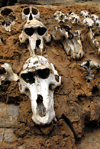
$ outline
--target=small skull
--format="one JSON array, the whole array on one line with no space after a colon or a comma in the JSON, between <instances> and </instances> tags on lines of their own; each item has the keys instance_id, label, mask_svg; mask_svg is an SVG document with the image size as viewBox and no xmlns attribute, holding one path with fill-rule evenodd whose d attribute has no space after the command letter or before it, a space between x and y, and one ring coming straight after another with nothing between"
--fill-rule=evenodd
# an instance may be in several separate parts
<instances>
[{"instance_id":1,"label":"small skull","mask_svg":"<svg viewBox=\"0 0 100 149\"><path fill-rule=\"evenodd\" d=\"M2 23L2 25L5 29L6 31L11 32L11 26L15 24L14 20L16 19L15 15L12 9L6 8L5 8L1 10L1 15L3 16L4 20Z\"/></svg>"},{"instance_id":2,"label":"small skull","mask_svg":"<svg viewBox=\"0 0 100 149\"><path fill-rule=\"evenodd\" d=\"M22 10L22 19L26 19L27 21L35 19L39 19L40 17L40 13L38 9L34 7L30 7L32 6L28 7L27 7Z\"/></svg>"},{"instance_id":3,"label":"small skull","mask_svg":"<svg viewBox=\"0 0 100 149\"><path fill-rule=\"evenodd\" d=\"M83 24L87 25L89 27L93 27L94 25L94 21L90 18L86 17L88 18L86 18L83 20Z\"/></svg>"},{"instance_id":4,"label":"small skull","mask_svg":"<svg viewBox=\"0 0 100 149\"><path fill-rule=\"evenodd\" d=\"M83 9L80 13L80 16L84 16L82 17L86 18L90 16L88 11L83 11Z\"/></svg>"},{"instance_id":5,"label":"small skull","mask_svg":"<svg viewBox=\"0 0 100 149\"><path fill-rule=\"evenodd\" d=\"M90 84L90 82L94 77L94 73L93 75L94 71L95 70L100 69L100 63L98 61L91 59L88 60L81 63L80 67L82 67L87 71L87 75L86 78L87 84Z\"/></svg>"},{"instance_id":6,"label":"small skull","mask_svg":"<svg viewBox=\"0 0 100 149\"><path fill-rule=\"evenodd\" d=\"M8 63L5 63L1 65L2 70L1 68L0 71L0 84L1 86L2 82L9 81L18 81L19 78L17 74L14 73L11 67Z\"/></svg>"},{"instance_id":7,"label":"small skull","mask_svg":"<svg viewBox=\"0 0 100 149\"><path fill-rule=\"evenodd\" d=\"M29 97L31 101L31 105L33 114L32 119L36 124L42 124L42 125L51 123L51 121L55 118L54 103L53 94L56 87L61 85L61 77L59 76L52 63L50 63L47 59L42 56L36 56L34 57L30 57L25 63L22 70L19 75L20 79L19 84L19 88L20 92L25 94ZM58 79L56 82L55 75L59 78Z\"/></svg>"},{"instance_id":8,"label":"small skull","mask_svg":"<svg viewBox=\"0 0 100 149\"><path fill-rule=\"evenodd\" d=\"M62 22L66 22L64 21L68 20L68 18L65 14L60 11L56 11L54 14L55 20L59 21L58 22L58 23Z\"/></svg>"},{"instance_id":9,"label":"small skull","mask_svg":"<svg viewBox=\"0 0 100 149\"><path fill-rule=\"evenodd\" d=\"M69 20L72 21L73 25L75 23L79 23L80 21L80 17L76 14L73 12L72 11L69 15Z\"/></svg>"},{"instance_id":10,"label":"small skull","mask_svg":"<svg viewBox=\"0 0 100 149\"><path fill-rule=\"evenodd\" d=\"M30 41L29 42L28 48L30 52L31 57L32 56L35 55L35 52L41 52L41 56L42 54L43 51L42 51L44 47L44 39L46 42L50 42L51 41L51 37L50 34L48 34L47 28L42 24L43 23L39 21L34 19L35 20L31 20L27 22L24 26L23 30L20 36L19 35L19 39L21 43L25 43L26 40Z\"/></svg>"},{"instance_id":11,"label":"small skull","mask_svg":"<svg viewBox=\"0 0 100 149\"><path fill-rule=\"evenodd\" d=\"M82 47L81 38L80 40L81 31L79 30L75 30L74 34L73 34L69 31L72 29L67 26L58 26L60 27L56 27L54 31L52 32L52 36L54 40L59 40L62 44L67 55L72 55L70 56L74 59L79 59L83 57L84 53Z\"/></svg>"},{"instance_id":12,"label":"small skull","mask_svg":"<svg viewBox=\"0 0 100 149\"><path fill-rule=\"evenodd\" d=\"M100 19L99 18L97 15L93 14L91 16L95 22L96 21Z\"/></svg>"}]
</instances>

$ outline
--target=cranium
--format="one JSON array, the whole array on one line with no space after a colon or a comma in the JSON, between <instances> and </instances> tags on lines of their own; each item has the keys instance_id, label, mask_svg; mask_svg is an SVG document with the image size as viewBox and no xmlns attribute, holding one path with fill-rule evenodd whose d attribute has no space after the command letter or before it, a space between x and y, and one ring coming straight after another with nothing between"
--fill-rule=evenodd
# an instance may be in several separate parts
<instances>
[{"instance_id":1,"label":"cranium","mask_svg":"<svg viewBox=\"0 0 100 149\"><path fill-rule=\"evenodd\" d=\"M50 42L51 38L50 34L48 34L47 28L42 24L43 23L35 19L33 20L31 20L27 22L24 26L23 30L20 36L19 35L19 39L21 43L25 43L26 40L29 40L29 43L28 48L30 52L31 57L32 56L35 55L35 52L41 52L42 55L42 51L44 46L44 39L46 42Z\"/></svg>"},{"instance_id":2,"label":"cranium","mask_svg":"<svg viewBox=\"0 0 100 149\"><path fill-rule=\"evenodd\" d=\"M91 29L89 29L89 33L88 33L90 40L94 47L96 47L98 50L98 54L100 54L100 44L98 40L98 39L95 38L94 34Z\"/></svg>"},{"instance_id":3,"label":"cranium","mask_svg":"<svg viewBox=\"0 0 100 149\"><path fill-rule=\"evenodd\" d=\"M89 27L93 27L94 25L94 21L90 18L86 17L88 18L86 18L83 20L83 24L87 25Z\"/></svg>"},{"instance_id":4,"label":"cranium","mask_svg":"<svg viewBox=\"0 0 100 149\"><path fill-rule=\"evenodd\" d=\"M61 85L61 78L58 74L58 73L55 69L53 64L48 61L47 59L42 56L33 56L35 57L30 57L25 63L23 67L23 68L18 77L13 71L10 65L6 63L1 66L2 67L6 70L4 71L2 71L0 79L1 83L3 81L9 80L10 81L18 81L19 79L19 88L20 92L25 94L29 97L31 101L31 105L32 111L33 112L32 119L35 123L39 125L41 124L43 125L51 123L53 119L55 119L54 103L53 94L56 87ZM59 80L56 80L56 76L57 78Z\"/></svg>"},{"instance_id":5,"label":"cranium","mask_svg":"<svg viewBox=\"0 0 100 149\"><path fill-rule=\"evenodd\" d=\"M28 7L27 7L22 10L22 19L26 19L28 21L33 19L37 19L40 18L40 13L38 9L34 7L30 7L32 6Z\"/></svg>"},{"instance_id":6,"label":"cranium","mask_svg":"<svg viewBox=\"0 0 100 149\"><path fill-rule=\"evenodd\" d=\"M76 14L73 12L72 11L69 15L69 20L73 21L71 22L74 23L79 23L80 21L80 17Z\"/></svg>"},{"instance_id":7,"label":"cranium","mask_svg":"<svg viewBox=\"0 0 100 149\"><path fill-rule=\"evenodd\" d=\"M90 84L90 79L91 81L94 77L94 73L93 75L94 71L92 70L95 70L100 69L100 63L98 61L91 59L88 60L83 62L82 62L80 66L84 68L87 72L87 74L86 79L88 84Z\"/></svg>"},{"instance_id":8,"label":"cranium","mask_svg":"<svg viewBox=\"0 0 100 149\"><path fill-rule=\"evenodd\" d=\"M60 11L56 11L54 14L55 20L56 20L60 23L61 22L66 22L64 21L68 20L68 18L65 14Z\"/></svg>"},{"instance_id":9,"label":"cranium","mask_svg":"<svg viewBox=\"0 0 100 149\"><path fill-rule=\"evenodd\" d=\"M71 31L70 33L70 29L68 26L66 29L66 26L59 26L61 27L56 27L54 31L52 32L52 36L54 40L60 40L62 44L67 55L72 55L70 56L74 59L79 59L83 57L84 53L82 49L82 44L80 38L81 32L80 30L76 30L74 33L74 35L72 35Z\"/></svg>"},{"instance_id":10,"label":"cranium","mask_svg":"<svg viewBox=\"0 0 100 149\"><path fill-rule=\"evenodd\" d=\"M99 29L100 31L100 20L96 20L96 22L95 22Z\"/></svg>"},{"instance_id":11,"label":"cranium","mask_svg":"<svg viewBox=\"0 0 100 149\"><path fill-rule=\"evenodd\" d=\"M3 16L4 20L2 23L2 25L5 29L6 31L11 32L11 26L15 24L14 19L15 21L15 17L16 18L14 13L12 9L6 8L5 8L1 10L1 15Z\"/></svg>"},{"instance_id":12,"label":"cranium","mask_svg":"<svg viewBox=\"0 0 100 149\"><path fill-rule=\"evenodd\" d=\"M96 21L100 19L99 18L97 15L93 14L91 16L95 22Z\"/></svg>"},{"instance_id":13,"label":"cranium","mask_svg":"<svg viewBox=\"0 0 100 149\"><path fill-rule=\"evenodd\" d=\"M89 17L89 12L87 11L83 11L83 9L80 13L80 16L83 16L84 18Z\"/></svg>"}]
</instances>

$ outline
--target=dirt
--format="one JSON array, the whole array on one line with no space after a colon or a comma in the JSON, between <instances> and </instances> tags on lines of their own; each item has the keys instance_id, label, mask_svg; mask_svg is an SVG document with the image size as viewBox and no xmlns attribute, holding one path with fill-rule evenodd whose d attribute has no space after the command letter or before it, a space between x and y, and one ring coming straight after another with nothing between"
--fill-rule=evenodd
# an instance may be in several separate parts
<instances>
[{"instance_id":1,"label":"dirt","mask_svg":"<svg viewBox=\"0 0 100 149\"><path fill-rule=\"evenodd\" d=\"M17 140L12 143L5 142L1 143L0 149L8 148L13 149L22 147L22 149L45 149L59 149L59 148L75 149L82 148L81 144L85 135L87 132L87 125L93 126L93 130L94 128L100 125L100 120L100 70L96 70L93 80L91 80L90 85L87 84L85 76L86 76L86 71L80 67L80 64L88 59L96 59L100 64L100 56L98 55L98 51L93 45L90 40L88 36L89 30L86 26L81 24L77 25L71 24L73 33L77 29L81 29L81 38L83 50L85 54L83 58L78 60L71 59L71 56L67 56L65 52L61 43L53 40L49 43L44 45L43 56L47 58L51 62L52 62L58 71L62 78L62 83L60 87L55 90L54 97L54 105L57 121L50 124L51 125L39 126L35 125L31 118L32 116L31 106L30 99L25 95L20 93L18 89L18 82L5 82L0 88L0 101L8 104L12 103L19 106L19 113L14 131L15 135L17 136ZM12 31L7 33L0 23L0 38L2 38L0 45L1 52L0 53L0 65L4 63L9 63L12 67L15 73L19 74L22 69L22 67L25 62L30 56L29 52L26 45L19 42L19 36L21 32L26 21L22 21L21 12L24 7L29 6L26 4L21 4L13 6L7 6L14 11L16 18L15 25L12 25ZM41 17L40 19L47 28L49 33L51 34L55 26L59 25L54 18L53 13L58 10L59 10L66 14L70 11L72 11L79 14L81 10L87 10L90 14L94 13L100 17L100 9L99 7L100 3L95 3L95 5L89 3L81 4L75 3L71 5L51 6L53 5L31 5L39 9ZM100 42L100 33L98 27L93 27L93 31L96 37ZM0 22L4 20L0 17Z\"/></svg>"}]
</instances>

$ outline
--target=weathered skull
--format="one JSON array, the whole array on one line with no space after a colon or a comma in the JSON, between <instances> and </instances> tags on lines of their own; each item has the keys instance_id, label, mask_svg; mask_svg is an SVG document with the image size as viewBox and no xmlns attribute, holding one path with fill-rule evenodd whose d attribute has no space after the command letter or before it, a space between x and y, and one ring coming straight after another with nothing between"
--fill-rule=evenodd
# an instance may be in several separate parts
<instances>
[{"instance_id":1,"label":"weathered skull","mask_svg":"<svg viewBox=\"0 0 100 149\"><path fill-rule=\"evenodd\" d=\"M61 22L66 22L64 21L68 20L68 18L65 14L60 11L56 11L54 14L55 20L56 20L60 23Z\"/></svg>"},{"instance_id":2,"label":"weathered skull","mask_svg":"<svg viewBox=\"0 0 100 149\"><path fill-rule=\"evenodd\" d=\"M80 66L84 68L87 72L87 74L86 78L87 84L90 84L90 82L94 77L94 70L100 69L100 63L98 61L91 59L88 60L83 62L82 62Z\"/></svg>"},{"instance_id":3,"label":"weathered skull","mask_svg":"<svg viewBox=\"0 0 100 149\"><path fill-rule=\"evenodd\" d=\"M80 17L76 14L74 12L70 12L72 13L68 14L69 17L69 21L70 19L74 25L74 23L79 23L80 21Z\"/></svg>"},{"instance_id":4,"label":"weathered skull","mask_svg":"<svg viewBox=\"0 0 100 149\"><path fill-rule=\"evenodd\" d=\"M93 27L94 25L94 21L90 18L86 17L88 18L86 18L83 20L83 24L87 25L89 27Z\"/></svg>"},{"instance_id":5,"label":"weathered skull","mask_svg":"<svg viewBox=\"0 0 100 149\"><path fill-rule=\"evenodd\" d=\"M84 16L82 17L86 18L90 16L88 11L83 11L83 9L80 13L80 16Z\"/></svg>"},{"instance_id":6,"label":"weathered skull","mask_svg":"<svg viewBox=\"0 0 100 149\"><path fill-rule=\"evenodd\" d=\"M41 52L42 55L42 51L44 46L44 39L46 42L50 42L51 41L51 37L50 34L48 34L47 28L42 24L43 23L35 19L33 20L31 20L27 22L24 26L23 30L20 36L19 35L19 39L21 43L25 43L26 40L29 40L29 43L28 48L30 52L31 57L32 56L35 55L35 52Z\"/></svg>"},{"instance_id":7,"label":"weathered skull","mask_svg":"<svg viewBox=\"0 0 100 149\"><path fill-rule=\"evenodd\" d=\"M18 81L19 79L19 88L20 92L25 94L30 98L31 102L32 112L33 112L32 119L35 123L39 125L41 124L43 125L51 123L53 119L55 120L54 102L53 95L54 91L56 87L61 85L61 78L58 74L58 73L55 69L53 64L48 61L47 59L42 56L33 56L35 57L30 57L25 63L23 67L23 69L20 73L19 76L13 72L12 68L11 67L8 63L3 63L5 64L1 65L0 72L0 85L2 85L2 82L9 81Z\"/></svg>"},{"instance_id":8,"label":"weathered skull","mask_svg":"<svg viewBox=\"0 0 100 149\"><path fill-rule=\"evenodd\" d=\"M22 19L26 19L28 21L33 19L37 19L40 18L40 13L38 9L34 7L29 6L31 7L27 7L23 9L22 14Z\"/></svg>"},{"instance_id":9,"label":"weathered skull","mask_svg":"<svg viewBox=\"0 0 100 149\"><path fill-rule=\"evenodd\" d=\"M15 24L14 20L16 19L15 15L12 9L6 8L5 8L1 10L1 14L3 17L4 21L2 23L3 28L4 27L6 31L11 32L11 26Z\"/></svg>"},{"instance_id":10,"label":"weathered skull","mask_svg":"<svg viewBox=\"0 0 100 149\"><path fill-rule=\"evenodd\" d=\"M52 63L51 63L45 58L41 56L37 56L33 57L30 57L25 63L23 67L23 69L20 73L19 78L20 76L19 88L20 92L26 94L31 100L31 105L33 114L32 119L36 124L48 124L55 118L54 103L53 94L56 87L61 85L61 77L59 76ZM56 81L55 76L56 74L58 78L58 81Z\"/></svg>"},{"instance_id":11,"label":"weathered skull","mask_svg":"<svg viewBox=\"0 0 100 149\"><path fill-rule=\"evenodd\" d=\"M52 36L54 40L59 40L62 44L67 55L72 55L70 56L74 59L81 59L84 55L83 48L82 50L82 45L80 37L81 35L81 31L79 30L75 30L74 34L73 34L70 32L71 28L67 26L58 26L58 28L57 26L53 32L52 31Z\"/></svg>"}]
</instances>

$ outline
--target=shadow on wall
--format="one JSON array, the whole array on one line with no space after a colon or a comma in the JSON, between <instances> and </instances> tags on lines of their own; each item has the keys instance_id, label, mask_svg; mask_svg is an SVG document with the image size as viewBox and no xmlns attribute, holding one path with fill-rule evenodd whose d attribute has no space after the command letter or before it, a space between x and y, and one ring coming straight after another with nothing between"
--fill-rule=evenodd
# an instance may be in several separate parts
<instances>
[{"instance_id":1,"label":"shadow on wall","mask_svg":"<svg viewBox=\"0 0 100 149\"><path fill-rule=\"evenodd\" d=\"M19 1L17 0L0 0L0 7L9 6L9 5L13 5Z\"/></svg>"}]
</instances>

